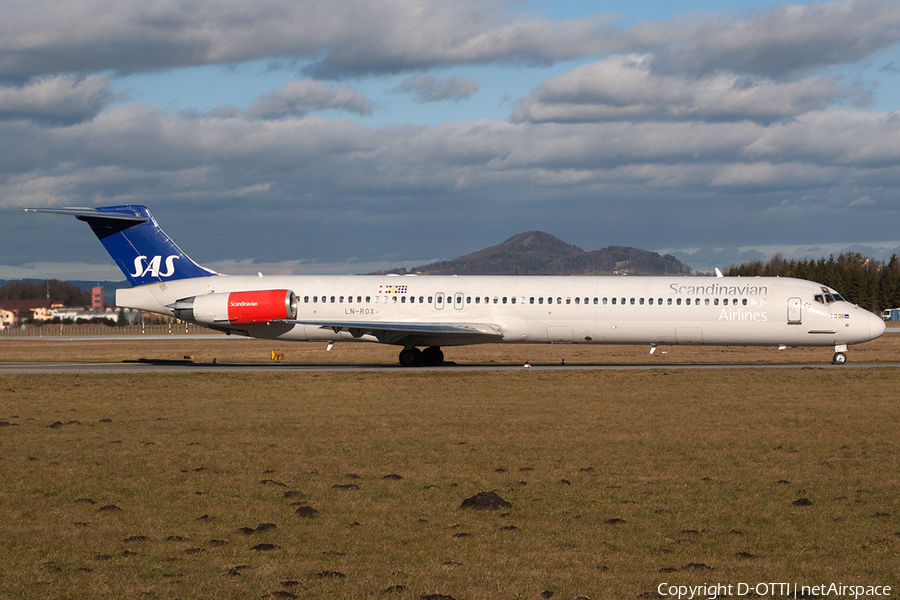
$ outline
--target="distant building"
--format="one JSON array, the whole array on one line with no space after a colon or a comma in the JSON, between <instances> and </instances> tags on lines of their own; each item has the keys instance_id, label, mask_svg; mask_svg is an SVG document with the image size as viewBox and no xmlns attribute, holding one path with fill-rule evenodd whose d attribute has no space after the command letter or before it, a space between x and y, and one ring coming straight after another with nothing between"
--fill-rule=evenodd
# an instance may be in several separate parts
<instances>
[{"instance_id":1,"label":"distant building","mask_svg":"<svg viewBox=\"0 0 900 600\"><path fill-rule=\"evenodd\" d=\"M0 309L0 331L10 327L14 326L15 322L15 314L12 310Z\"/></svg>"},{"instance_id":2,"label":"distant building","mask_svg":"<svg viewBox=\"0 0 900 600\"><path fill-rule=\"evenodd\" d=\"M97 313L101 313L105 310L104 299L104 291L102 287L96 287L92 289L92 298L91 311Z\"/></svg>"},{"instance_id":3,"label":"distant building","mask_svg":"<svg viewBox=\"0 0 900 600\"><path fill-rule=\"evenodd\" d=\"M50 320L49 311L49 303L45 300L30 299L32 300L0 300L0 309L14 313L13 324L16 324L32 318L36 320Z\"/></svg>"}]
</instances>

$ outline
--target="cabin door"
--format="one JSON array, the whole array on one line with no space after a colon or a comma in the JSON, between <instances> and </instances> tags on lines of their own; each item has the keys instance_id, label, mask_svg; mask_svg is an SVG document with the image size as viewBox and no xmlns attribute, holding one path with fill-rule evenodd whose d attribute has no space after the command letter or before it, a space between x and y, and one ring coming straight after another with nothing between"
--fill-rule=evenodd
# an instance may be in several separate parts
<instances>
[{"instance_id":1,"label":"cabin door","mask_svg":"<svg viewBox=\"0 0 900 600\"><path fill-rule=\"evenodd\" d=\"M801 324L802 320L802 300L799 298L788 298L788 324Z\"/></svg>"}]
</instances>

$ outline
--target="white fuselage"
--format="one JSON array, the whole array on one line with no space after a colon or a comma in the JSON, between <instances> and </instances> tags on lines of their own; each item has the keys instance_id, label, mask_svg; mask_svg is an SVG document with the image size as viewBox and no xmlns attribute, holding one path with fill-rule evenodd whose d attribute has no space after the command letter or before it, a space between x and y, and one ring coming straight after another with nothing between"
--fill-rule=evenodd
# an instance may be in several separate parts
<instances>
[{"instance_id":1,"label":"white fuselage","mask_svg":"<svg viewBox=\"0 0 900 600\"><path fill-rule=\"evenodd\" d=\"M187 297L238 291L282 289L292 290L299 300L296 321L312 321L320 324L271 323L242 326L218 325L214 328L252 337L300 341L317 340L376 341L401 343L321 325L322 322L482 324L501 334L495 338L429 335L407 338L401 344L437 346L488 342L519 343L676 344L796 346L840 346L870 341L885 332L881 318L848 302L834 299L832 291L814 282L784 278L528 276L213 276L140 286L117 292L117 305L170 315L175 313L165 306Z\"/></svg>"}]
</instances>

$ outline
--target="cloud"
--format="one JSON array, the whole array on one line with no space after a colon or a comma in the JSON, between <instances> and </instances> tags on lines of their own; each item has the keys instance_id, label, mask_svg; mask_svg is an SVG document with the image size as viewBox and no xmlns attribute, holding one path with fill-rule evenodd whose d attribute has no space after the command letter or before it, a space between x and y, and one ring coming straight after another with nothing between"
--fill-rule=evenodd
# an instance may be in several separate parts
<instances>
[{"instance_id":1,"label":"cloud","mask_svg":"<svg viewBox=\"0 0 900 600\"><path fill-rule=\"evenodd\" d=\"M469 98L479 90L479 84L471 78L465 77L455 77L444 79L439 79L433 76L425 75L417 75L403 80L393 91L401 93L410 93L415 94L416 102L421 103L435 102L449 99L457 101Z\"/></svg>"},{"instance_id":2,"label":"cloud","mask_svg":"<svg viewBox=\"0 0 900 600\"><path fill-rule=\"evenodd\" d=\"M341 110L361 115L371 115L374 109L373 104L367 97L352 87L344 85L336 86L328 86L319 82L308 80L290 82L284 89L267 93L254 102L247 110L247 116L270 119L290 117L301 117L315 111L331 110Z\"/></svg>"},{"instance_id":3,"label":"cloud","mask_svg":"<svg viewBox=\"0 0 900 600\"><path fill-rule=\"evenodd\" d=\"M822 109L850 95L853 89L840 84L836 77L812 77L791 81L776 81L764 78L751 78L723 72L695 77L662 74L653 71L653 57L649 55L629 55L613 57L577 68L543 82L514 108L511 118L517 122L578 122L676 120L738 121L745 120L768 122Z\"/></svg>"},{"instance_id":4,"label":"cloud","mask_svg":"<svg viewBox=\"0 0 900 600\"><path fill-rule=\"evenodd\" d=\"M337 263L355 258L372 263L456 256L528 229L547 229L582 247L595 248L616 243L653 249L701 239L710 244L745 244L787 239L806 244L816 240L891 239L891 225L900 215L900 121L888 114L859 111L819 111L771 125L748 122L615 122L537 125L485 120L427 126L368 127L348 120L319 117L260 119L241 114L184 117L141 105L124 105L104 110L92 120L70 126L48 127L21 121L0 122L0 154L16 158L0 164L0 212L21 205L109 205L130 202L150 205L170 234L191 239L189 254L202 261L250 259L268 264L300 259ZM65 255L72 261L98 262L100 258L79 256L65 236L28 242L17 231L22 215L5 212L0 217L0 236L5 243L28 248L31 262ZM809 198L801 204L783 201L799 194Z\"/></svg>"},{"instance_id":5,"label":"cloud","mask_svg":"<svg viewBox=\"0 0 900 600\"><path fill-rule=\"evenodd\" d=\"M629 28L617 27L613 15L599 14L559 21L513 12L504 0L341 0L258 0L250 7L240 0L197 0L188 4L156 0L134 3L105 0L37 0L0 4L0 78L29 79L36 76L67 73L156 71L187 66L236 63L265 59L296 64L307 75L321 80L419 71L456 65L495 64L551 64L558 61L613 54L652 53L657 57L656 70L667 73L700 74L724 71L774 78L805 73L827 66L850 64L878 54L900 42L900 4L887 0L852 0L804 5L777 5L757 11L728 12L639 23Z\"/></svg>"},{"instance_id":6,"label":"cloud","mask_svg":"<svg viewBox=\"0 0 900 600\"><path fill-rule=\"evenodd\" d=\"M100 75L92 75L85 77L67 76L41 77L19 86L0 86L0 120L21 119L30 119L47 122L70 123L82 121L93 117L108 103L120 97L109 90L110 78Z\"/></svg>"},{"instance_id":7,"label":"cloud","mask_svg":"<svg viewBox=\"0 0 900 600\"><path fill-rule=\"evenodd\" d=\"M826 66L851 64L887 49L900 41L900 4L887 0L846 0L842 1L801 5L780 4L757 11L726 12L700 19L683 17L663 22L642 22L629 30L619 32L621 47L636 51L651 51L658 56L657 68L665 72L710 73L721 70L774 77L815 70Z\"/></svg>"},{"instance_id":8,"label":"cloud","mask_svg":"<svg viewBox=\"0 0 900 600\"><path fill-rule=\"evenodd\" d=\"M35 0L31 2L7 2L0 7L0 77L24 77L63 72L119 71L124 72L156 70L195 65L226 64L269 58L313 63L306 71L318 78L336 78L376 73L396 73L454 64L482 64L500 61L547 63L603 50L598 29L611 19L597 15L561 22L515 16L503 0L461 0L453 3L439 0L258 0L251 6L240 0L199 0L186 4L161 0L133 3L104 0L82 0L76 3L59 0Z\"/></svg>"}]
</instances>

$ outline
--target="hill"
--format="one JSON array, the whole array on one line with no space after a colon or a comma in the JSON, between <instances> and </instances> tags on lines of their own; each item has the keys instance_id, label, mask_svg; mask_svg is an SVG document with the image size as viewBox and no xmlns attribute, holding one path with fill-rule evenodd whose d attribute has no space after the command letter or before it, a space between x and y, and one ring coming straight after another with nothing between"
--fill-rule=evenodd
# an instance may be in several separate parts
<instances>
[{"instance_id":1,"label":"hill","mask_svg":"<svg viewBox=\"0 0 900 600\"><path fill-rule=\"evenodd\" d=\"M402 268L379 272L403 274L407 273L475 275L582 275L608 273L618 270L632 270L637 274L688 274L691 269L670 255L662 256L655 252L620 246L610 246L599 250L585 251L554 236L540 231L531 231L518 234L501 243L452 260L433 263L408 269Z\"/></svg>"}]
</instances>

